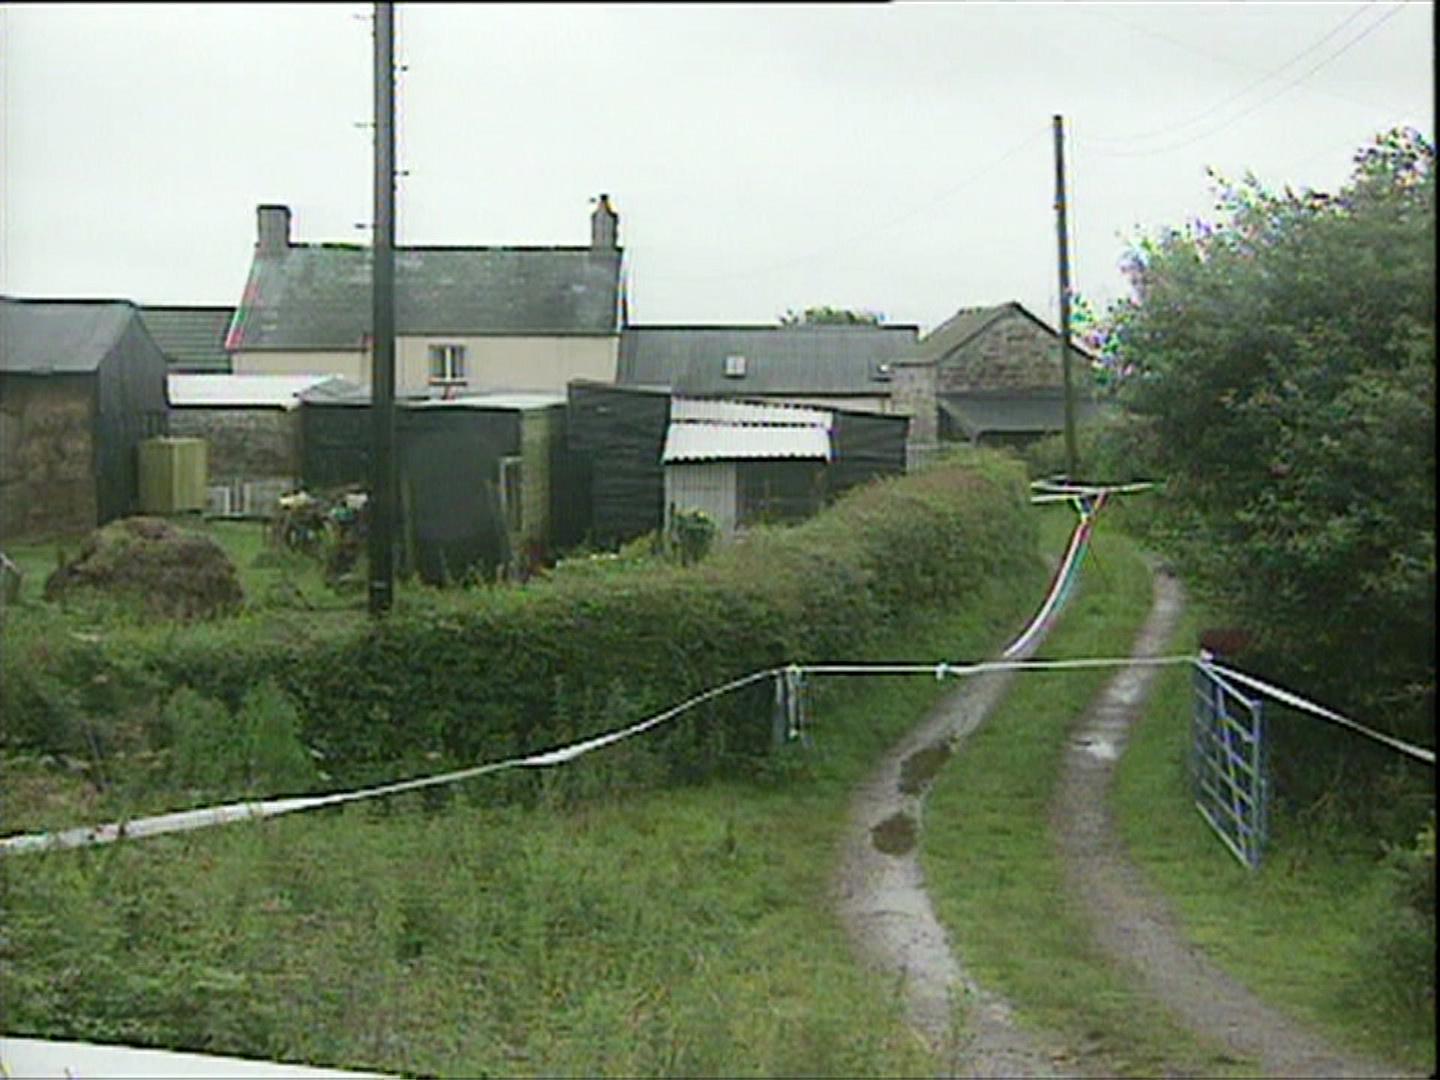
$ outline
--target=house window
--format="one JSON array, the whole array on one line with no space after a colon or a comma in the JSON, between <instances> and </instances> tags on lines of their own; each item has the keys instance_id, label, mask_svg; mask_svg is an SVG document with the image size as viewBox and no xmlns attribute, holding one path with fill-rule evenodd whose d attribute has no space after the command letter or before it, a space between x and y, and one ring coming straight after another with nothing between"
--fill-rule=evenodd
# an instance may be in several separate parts
<instances>
[{"instance_id":1,"label":"house window","mask_svg":"<svg viewBox=\"0 0 1440 1080\"><path fill-rule=\"evenodd\" d=\"M502 515L508 530L513 534L519 534L523 526L523 482L522 461L521 457L503 457L499 463L499 493Z\"/></svg>"},{"instance_id":2,"label":"house window","mask_svg":"<svg viewBox=\"0 0 1440 1080\"><path fill-rule=\"evenodd\" d=\"M746 357L742 355L731 355L724 358L724 376L732 378L743 378L746 374Z\"/></svg>"},{"instance_id":3,"label":"house window","mask_svg":"<svg viewBox=\"0 0 1440 1080\"><path fill-rule=\"evenodd\" d=\"M437 344L429 346L429 380L431 384L445 385L465 382L465 346L456 344Z\"/></svg>"}]
</instances>

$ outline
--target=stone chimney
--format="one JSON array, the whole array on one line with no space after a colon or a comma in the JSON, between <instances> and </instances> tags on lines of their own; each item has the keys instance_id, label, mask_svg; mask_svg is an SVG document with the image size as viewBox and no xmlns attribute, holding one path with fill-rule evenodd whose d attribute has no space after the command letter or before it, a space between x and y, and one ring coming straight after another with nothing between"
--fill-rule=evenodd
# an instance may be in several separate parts
<instances>
[{"instance_id":1,"label":"stone chimney","mask_svg":"<svg viewBox=\"0 0 1440 1080\"><path fill-rule=\"evenodd\" d=\"M290 231L291 211L287 205L261 204L257 209L258 232L256 248L259 255L282 255L290 247Z\"/></svg>"},{"instance_id":2,"label":"stone chimney","mask_svg":"<svg viewBox=\"0 0 1440 1080\"><path fill-rule=\"evenodd\" d=\"M610 204L608 194L601 193L598 197L596 208L592 214L592 232L591 247L595 250L618 250L618 216Z\"/></svg>"}]
</instances>

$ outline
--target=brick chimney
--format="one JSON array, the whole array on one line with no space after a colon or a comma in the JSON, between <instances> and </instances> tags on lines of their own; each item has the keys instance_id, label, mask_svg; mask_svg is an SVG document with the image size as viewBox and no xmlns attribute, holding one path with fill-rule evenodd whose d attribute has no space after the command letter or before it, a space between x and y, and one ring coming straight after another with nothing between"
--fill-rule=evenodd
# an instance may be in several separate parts
<instances>
[{"instance_id":1,"label":"brick chimney","mask_svg":"<svg viewBox=\"0 0 1440 1080\"><path fill-rule=\"evenodd\" d=\"M257 219L258 229L256 249L258 255L277 255L285 253L290 245L290 231L291 211L287 205L262 204L257 207Z\"/></svg>"},{"instance_id":2,"label":"brick chimney","mask_svg":"<svg viewBox=\"0 0 1440 1080\"><path fill-rule=\"evenodd\" d=\"M596 208L592 214L592 232L591 247L595 250L618 250L618 216L610 204L608 194L601 193L598 197Z\"/></svg>"}]
</instances>

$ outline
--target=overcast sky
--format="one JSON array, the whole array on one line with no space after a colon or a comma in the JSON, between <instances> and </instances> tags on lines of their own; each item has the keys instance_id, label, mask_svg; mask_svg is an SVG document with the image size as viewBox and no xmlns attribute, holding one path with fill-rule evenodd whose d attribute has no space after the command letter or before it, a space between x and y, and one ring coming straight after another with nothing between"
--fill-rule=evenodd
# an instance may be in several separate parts
<instances>
[{"instance_id":1,"label":"overcast sky","mask_svg":"<svg viewBox=\"0 0 1440 1080\"><path fill-rule=\"evenodd\" d=\"M607 191L619 213L635 322L770 322L786 309L825 304L869 309L929 329L960 307L1017 299L1053 322L1057 300L1052 114L1066 116L1075 288L1102 303L1126 291L1117 264L1135 230L1177 224L1213 205L1205 168L1326 190L1345 180L1351 154L1381 129L1409 123L1433 138L1432 3L919 4L832 6L397 5L398 114L400 244L586 244L592 196ZM3 173L0 290L12 296L123 297L143 303L237 304L251 259L257 203L289 204L295 240L365 242L372 207L370 5L22 5L0 6Z\"/></svg>"}]
</instances>

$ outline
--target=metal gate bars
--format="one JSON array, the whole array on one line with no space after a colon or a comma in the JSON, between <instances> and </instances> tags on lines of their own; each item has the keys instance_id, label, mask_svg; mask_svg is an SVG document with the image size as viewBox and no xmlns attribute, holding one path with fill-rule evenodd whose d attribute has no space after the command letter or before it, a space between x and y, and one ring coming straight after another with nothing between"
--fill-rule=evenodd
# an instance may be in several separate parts
<instances>
[{"instance_id":1,"label":"metal gate bars","mask_svg":"<svg viewBox=\"0 0 1440 1080\"><path fill-rule=\"evenodd\" d=\"M1251 869L1258 867L1268 832L1268 803L1262 702L1245 695L1202 661L1195 665L1190 780L1197 809L1236 858Z\"/></svg>"}]
</instances>

